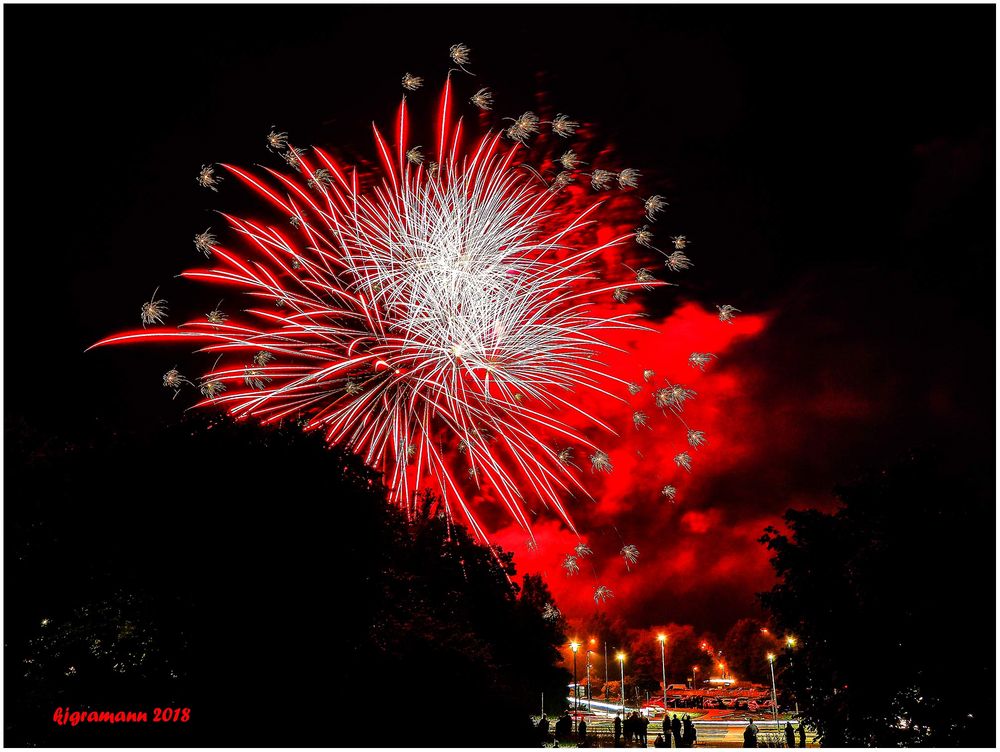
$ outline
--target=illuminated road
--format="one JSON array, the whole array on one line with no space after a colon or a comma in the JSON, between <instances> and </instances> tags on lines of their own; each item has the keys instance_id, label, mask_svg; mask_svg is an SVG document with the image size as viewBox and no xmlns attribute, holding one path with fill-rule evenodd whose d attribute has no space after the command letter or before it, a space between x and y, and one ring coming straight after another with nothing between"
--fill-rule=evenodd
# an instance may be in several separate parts
<instances>
[{"instance_id":1,"label":"illuminated road","mask_svg":"<svg viewBox=\"0 0 1000 752\"><path fill-rule=\"evenodd\" d=\"M677 717L682 718L687 711L695 716L693 722L697 732L697 747L743 747L743 734L749 719L740 711L688 709L677 708ZM620 705L603 703L595 700L593 704L594 714L588 713L582 703L581 710L588 727L588 737L593 737L591 746L613 746L613 715L621 711ZM776 725L773 719L755 716L754 721L759 730L758 737L758 747L785 747L784 724L790 720L797 733L798 723L789 716L779 713L779 719ZM647 733L648 746L652 747L657 734L662 733L662 719L656 718L650 722ZM807 728L806 747L819 747L814 731ZM568 739L565 746L576 746L575 740L570 744ZM627 714L636 708L626 707ZM572 698L567 698L572 706ZM796 745L799 740L796 732Z\"/></svg>"}]
</instances>

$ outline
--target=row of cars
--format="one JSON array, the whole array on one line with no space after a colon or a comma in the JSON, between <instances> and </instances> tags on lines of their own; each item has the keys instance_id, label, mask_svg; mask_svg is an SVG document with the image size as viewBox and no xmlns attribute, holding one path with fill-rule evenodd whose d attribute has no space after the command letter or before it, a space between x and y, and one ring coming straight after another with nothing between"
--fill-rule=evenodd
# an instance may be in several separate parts
<instances>
[{"instance_id":1,"label":"row of cars","mask_svg":"<svg viewBox=\"0 0 1000 752\"><path fill-rule=\"evenodd\" d=\"M751 712L771 709L772 703L770 697L759 698L740 696L715 697L707 696L702 698L701 706L704 708L717 708L721 707L726 708L746 709Z\"/></svg>"},{"instance_id":2,"label":"row of cars","mask_svg":"<svg viewBox=\"0 0 1000 752\"><path fill-rule=\"evenodd\" d=\"M712 708L743 709L754 712L772 709L772 703L769 692L766 688L750 687L728 687L724 689L706 689L694 690L668 685L666 698L668 708ZM657 699L647 704L653 708L662 708L664 701Z\"/></svg>"}]
</instances>

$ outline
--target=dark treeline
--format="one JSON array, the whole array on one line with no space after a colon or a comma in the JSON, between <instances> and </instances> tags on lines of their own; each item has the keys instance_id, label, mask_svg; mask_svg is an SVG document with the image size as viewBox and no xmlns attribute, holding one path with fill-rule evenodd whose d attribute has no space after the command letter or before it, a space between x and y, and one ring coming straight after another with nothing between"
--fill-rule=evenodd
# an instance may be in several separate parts
<instances>
[{"instance_id":1,"label":"dark treeline","mask_svg":"<svg viewBox=\"0 0 1000 752\"><path fill-rule=\"evenodd\" d=\"M841 506L833 515L810 510L786 512L787 533L769 529L762 540L775 554L773 561L780 582L762 598L778 626L798 636L797 646L779 657L781 686L789 688L785 704L797 701L807 722L817 729L825 746L930 746L995 747L995 509L991 483L995 467L980 449L970 448L958 459L943 451L915 453L903 461L866 475L839 490Z\"/></svg>"},{"instance_id":2,"label":"dark treeline","mask_svg":"<svg viewBox=\"0 0 1000 752\"><path fill-rule=\"evenodd\" d=\"M323 448L319 437L235 425L226 420L196 417L144 439L104 434L83 446L35 434L22 424L7 425L7 606L6 745L455 746L484 743L501 746L531 744L530 718L544 690L548 707L556 711L569 678L559 663L562 626L541 617L550 596L540 579L516 577L510 555L473 544L463 529L448 525L433 499L425 499L412 522L384 503L379 482L356 458ZM61 727L51 721L57 707L120 711L191 707L188 723Z\"/></svg>"}]
</instances>

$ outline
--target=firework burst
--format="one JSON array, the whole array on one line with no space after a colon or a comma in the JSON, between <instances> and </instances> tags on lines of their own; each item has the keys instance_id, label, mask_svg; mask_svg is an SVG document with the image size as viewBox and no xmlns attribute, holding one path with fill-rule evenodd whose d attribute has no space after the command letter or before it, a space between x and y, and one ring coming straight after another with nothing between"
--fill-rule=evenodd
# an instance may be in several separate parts
<instances>
[{"instance_id":1,"label":"firework burst","mask_svg":"<svg viewBox=\"0 0 1000 752\"><path fill-rule=\"evenodd\" d=\"M578 558L572 555L568 555L563 559L562 567L566 572L567 576L573 576L579 572Z\"/></svg>"},{"instance_id":2,"label":"firework burst","mask_svg":"<svg viewBox=\"0 0 1000 752\"><path fill-rule=\"evenodd\" d=\"M720 306L717 306L719 320L725 323L733 324L734 314L740 312L738 309L730 305L724 305Z\"/></svg>"},{"instance_id":3,"label":"firework burst","mask_svg":"<svg viewBox=\"0 0 1000 752\"><path fill-rule=\"evenodd\" d=\"M405 73L401 81L403 88L409 91L415 91L419 89L423 86L424 81L422 77L413 75L409 73Z\"/></svg>"},{"instance_id":4,"label":"firework burst","mask_svg":"<svg viewBox=\"0 0 1000 752\"><path fill-rule=\"evenodd\" d=\"M688 358L688 362L691 367L704 371L704 367L710 363L712 359L716 358L715 354L709 353L692 352Z\"/></svg>"},{"instance_id":5,"label":"firework burst","mask_svg":"<svg viewBox=\"0 0 1000 752\"><path fill-rule=\"evenodd\" d=\"M288 134L284 132L280 132L273 130L268 133L266 139L267 145L270 150L279 151L288 147Z\"/></svg>"},{"instance_id":6,"label":"firework burst","mask_svg":"<svg viewBox=\"0 0 1000 752\"><path fill-rule=\"evenodd\" d=\"M167 315L167 301L163 299L156 299L158 288L154 292L150 300L144 303L140 309L140 318L144 327L154 324L162 324Z\"/></svg>"},{"instance_id":7,"label":"firework burst","mask_svg":"<svg viewBox=\"0 0 1000 752\"><path fill-rule=\"evenodd\" d=\"M487 88L482 88L470 97L470 102L483 111L490 111L493 107L493 93Z\"/></svg>"},{"instance_id":8,"label":"firework burst","mask_svg":"<svg viewBox=\"0 0 1000 752\"><path fill-rule=\"evenodd\" d=\"M384 173L383 181L364 191L356 174L317 148L310 155L290 145L282 155L303 177L267 170L267 180L228 164L222 167L273 205L281 217L299 217L298 238L278 226L225 216L245 248L221 244L214 236L202 239L218 266L183 273L188 279L243 288L257 302L239 320L216 311L175 329L124 333L98 344L187 340L223 357L223 363L199 379L205 405L224 406L234 416L270 423L292 416L334 443L351 447L384 474L395 502L408 507L418 485L433 480L452 513L455 503L476 534L483 535L466 501L466 491L446 447L461 445L475 485L485 484L518 522L527 527L522 488L549 505L572 527L562 499L585 488L570 471L572 450L552 451L540 436L560 437L586 449L594 472L612 472L610 457L560 417L567 410L606 430L611 428L560 394L568 390L593 390L615 400L606 384L621 383L593 359L612 330L638 328L631 313L608 318L592 312L591 301L614 290L657 285L647 274L613 287L599 281L595 266L602 253L627 241L628 234L598 244L577 245L583 229L599 221L602 202L570 198L564 205L517 167L526 162L519 143L538 131L538 117L524 112L506 132L516 142L508 148L491 133L463 152L460 125L450 117L451 82L445 85L435 161L441 166L433 178L421 168L423 150L408 143L406 102L399 109L396 143L391 147L376 129L375 138ZM162 324L167 307L155 298L143 306L143 324Z\"/></svg>"},{"instance_id":9,"label":"firework burst","mask_svg":"<svg viewBox=\"0 0 1000 752\"><path fill-rule=\"evenodd\" d=\"M672 271L677 272L691 268L692 264L689 258L683 252L678 250L667 255L664 265Z\"/></svg>"},{"instance_id":10,"label":"firework burst","mask_svg":"<svg viewBox=\"0 0 1000 752\"><path fill-rule=\"evenodd\" d=\"M637 546L630 544L622 547L620 554L625 561L627 569L638 561L639 553Z\"/></svg>"},{"instance_id":11,"label":"firework burst","mask_svg":"<svg viewBox=\"0 0 1000 752\"><path fill-rule=\"evenodd\" d=\"M529 504L539 500L575 531L564 500L575 495L588 496L583 474L573 461L575 447L589 462L592 473L612 473L611 457L596 446L590 434L615 430L571 395L584 391L622 404L625 387L635 396L641 388L610 373L600 353L613 351L612 333L642 329L636 305L610 316L608 301L665 285L644 268L611 280L604 258L653 242L647 226L632 233L607 220L612 192L638 186L639 170L595 170L588 176L597 196L572 181L581 160L564 146L539 163L565 167L550 183L530 161L532 153L573 135L579 124L560 114L542 134L538 115L526 111L506 127L469 140L454 113L453 81L445 79L433 142L426 150L410 141L407 98L399 105L392 141L373 129L381 173L359 172L322 149L301 150L288 143L287 134L271 131L266 142L293 170L262 169L261 175L229 164L218 166L265 201L277 220L251 220L225 214L233 239L224 243L208 230L195 237L195 246L213 265L183 272L184 278L241 292L248 304L229 316L216 309L176 327L128 331L102 340L96 345L189 342L220 360L198 379L199 407L222 408L235 417L273 425L286 419L355 452L382 474L391 500L411 513L418 488L435 487L448 518L460 517L481 541L487 538L468 501L478 495L499 504L529 533ZM653 390L657 406L677 411L692 391ZM142 325L163 324L167 304L154 296L142 309ZM572 576L591 549L582 544L561 565ZM210 164L199 173L198 184L217 192L221 178ZM480 89L467 100L484 113L494 105L489 89ZM642 203L649 222L666 204L655 195ZM449 53L459 67L469 63L469 48L456 44ZM176 390L189 381L173 368L163 384ZM421 89L424 79L406 73L401 84L409 92ZM649 424L645 411L631 411L635 428ZM594 591L595 603L614 596L603 584Z\"/></svg>"},{"instance_id":12,"label":"firework burst","mask_svg":"<svg viewBox=\"0 0 1000 752\"><path fill-rule=\"evenodd\" d=\"M561 137L567 138L573 135L579 127L580 123L571 119L567 115L558 114L551 123L552 132Z\"/></svg>"},{"instance_id":13,"label":"firework burst","mask_svg":"<svg viewBox=\"0 0 1000 752\"><path fill-rule=\"evenodd\" d=\"M218 193L218 184L223 180L222 176L216 174L213 165L203 165L200 170L196 179L197 184L202 187L208 188Z\"/></svg>"},{"instance_id":14,"label":"firework burst","mask_svg":"<svg viewBox=\"0 0 1000 752\"><path fill-rule=\"evenodd\" d=\"M644 209L646 213L646 217L649 222L654 222L658 214L665 210L668 205L665 199L661 196L657 195L653 195L644 201Z\"/></svg>"},{"instance_id":15,"label":"firework burst","mask_svg":"<svg viewBox=\"0 0 1000 752\"><path fill-rule=\"evenodd\" d=\"M596 604L599 604L608 600L614 598L614 594L610 588L601 584L595 588L593 597Z\"/></svg>"},{"instance_id":16,"label":"firework burst","mask_svg":"<svg viewBox=\"0 0 1000 752\"><path fill-rule=\"evenodd\" d=\"M561 611L550 602L545 604L542 611L542 618L548 621L557 621L561 616Z\"/></svg>"},{"instance_id":17,"label":"firework burst","mask_svg":"<svg viewBox=\"0 0 1000 752\"><path fill-rule=\"evenodd\" d=\"M690 446L696 449L708 442L708 440L704 432L699 430L689 429L687 432L687 440Z\"/></svg>"},{"instance_id":18,"label":"firework burst","mask_svg":"<svg viewBox=\"0 0 1000 752\"><path fill-rule=\"evenodd\" d=\"M195 235L194 240L194 244L197 250L203 254L206 258L211 256L212 247L218 240L216 236L211 233L211 228L207 228L204 232Z\"/></svg>"},{"instance_id":19,"label":"firework burst","mask_svg":"<svg viewBox=\"0 0 1000 752\"><path fill-rule=\"evenodd\" d=\"M576 153L571 150L568 150L562 154L557 161L566 170L574 170L582 164L582 163Z\"/></svg>"}]
</instances>

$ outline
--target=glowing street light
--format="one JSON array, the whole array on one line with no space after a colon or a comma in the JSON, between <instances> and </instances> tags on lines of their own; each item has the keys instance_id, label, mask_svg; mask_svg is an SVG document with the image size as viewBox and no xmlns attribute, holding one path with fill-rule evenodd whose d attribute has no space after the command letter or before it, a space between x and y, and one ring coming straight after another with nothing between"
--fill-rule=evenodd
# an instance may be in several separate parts
<instances>
[{"instance_id":1,"label":"glowing street light","mask_svg":"<svg viewBox=\"0 0 1000 752\"><path fill-rule=\"evenodd\" d=\"M776 686L774 668L775 654L768 652L767 657L770 667L772 683L772 709L776 727L778 722L777 715Z\"/></svg>"},{"instance_id":2,"label":"glowing street light","mask_svg":"<svg viewBox=\"0 0 1000 752\"><path fill-rule=\"evenodd\" d=\"M797 641L794 636L788 635L790 636L786 636L786 645L790 651L796 647ZM795 713L797 717L799 715L799 711L797 699L797 693L793 692L795 707ZM794 672L794 666L791 654L790 652L788 655L791 670Z\"/></svg>"},{"instance_id":3,"label":"glowing street light","mask_svg":"<svg viewBox=\"0 0 1000 752\"><path fill-rule=\"evenodd\" d=\"M624 661L626 657L623 652L618 652L616 657L620 664L621 672L621 687L622 709L622 718L625 719L625 689L624 666Z\"/></svg>"},{"instance_id":4,"label":"glowing street light","mask_svg":"<svg viewBox=\"0 0 1000 752\"><path fill-rule=\"evenodd\" d=\"M693 689L697 689L697 673L699 670L699 666L692 666L693 678Z\"/></svg>"},{"instance_id":5,"label":"glowing street light","mask_svg":"<svg viewBox=\"0 0 1000 752\"><path fill-rule=\"evenodd\" d=\"M574 717L574 731L578 722L579 708L579 696L577 678L577 652L580 646L581 645L574 641L569 644L573 653L574 693L575 708L576 710Z\"/></svg>"},{"instance_id":6,"label":"glowing street light","mask_svg":"<svg viewBox=\"0 0 1000 752\"><path fill-rule=\"evenodd\" d=\"M604 655L605 677L605 688L608 683L609 679L608 647L606 639L604 642ZM604 689L605 701L607 698L606 688Z\"/></svg>"},{"instance_id":7,"label":"glowing street light","mask_svg":"<svg viewBox=\"0 0 1000 752\"><path fill-rule=\"evenodd\" d=\"M663 698L664 712L666 715L667 701L667 688L665 668L665 644L667 637L666 635L661 633L657 638L661 646L661 661L663 685Z\"/></svg>"},{"instance_id":8,"label":"glowing street light","mask_svg":"<svg viewBox=\"0 0 1000 752\"><path fill-rule=\"evenodd\" d=\"M587 660L586 669L587 667L587 682L588 704L588 711L592 713L593 712L591 683L590 673L591 667L591 655L594 651L589 649L586 654Z\"/></svg>"}]
</instances>

